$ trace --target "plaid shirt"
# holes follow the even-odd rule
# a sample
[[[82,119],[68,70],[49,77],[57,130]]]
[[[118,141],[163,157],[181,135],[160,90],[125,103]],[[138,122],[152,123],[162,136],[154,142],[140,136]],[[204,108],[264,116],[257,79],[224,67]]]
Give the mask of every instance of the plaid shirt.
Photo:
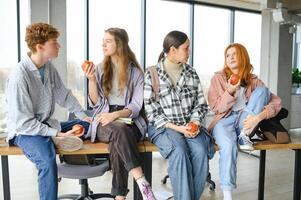
[[[144,98],[145,110],[147,118],[150,124],[154,125],[158,129],[165,126],[165,124],[169,122],[173,123],[177,125],[185,125],[192,120],[197,121],[202,124],[204,117],[208,110],[207,104],[206,104],[203,93],[200,80],[195,70],[191,66],[187,64],[183,64],[183,69],[181,73],[180,77],[177,83],[176,87],[174,87],[169,78],[167,74],[164,70],[162,61],[156,65],[156,71],[157,69],[160,85],[160,90],[159,99],[158,103],[155,99],[155,95],[154,91],[152,87],[150,71],[148,69],[145,75],[144,94]]]

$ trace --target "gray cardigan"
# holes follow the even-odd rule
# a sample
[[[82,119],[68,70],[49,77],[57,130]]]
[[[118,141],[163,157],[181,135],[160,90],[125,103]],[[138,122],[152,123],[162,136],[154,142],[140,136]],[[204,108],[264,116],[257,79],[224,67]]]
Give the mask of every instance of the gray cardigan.
[[[147,129],[147,125],[144,119],[140,114],[143,104],[143,96],[144,76],[143,72],[138,69],[133,63],[129,63],[129,68],[128,83],[125,89],[124,94],[125,108],[131,109],[132,113],[129,117],[132,118],[136,125],[140,131],[143,137],[140,139],[143,139],[146,133]],[[91,141],[94,142],[96,135],[97,127],[98,125],[94,118],[98,113],[105,113],[109,112],[109,108],[108,99],[104,95],[101,85],[103,72],[101,70],[101,65],[96,65],[96,77],[97,81],[98,93],[99,97],[96,103],[94,105],[89,97],[89,105],[94,109],[93,120],[91,124],[88,132],[87,137],[91,137]]]

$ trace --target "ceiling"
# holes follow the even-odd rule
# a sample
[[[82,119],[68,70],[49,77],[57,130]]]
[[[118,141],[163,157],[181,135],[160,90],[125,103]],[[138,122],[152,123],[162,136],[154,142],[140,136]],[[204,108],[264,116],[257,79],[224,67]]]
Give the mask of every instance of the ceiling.
[[[187,0],[186,1],[195,2],[199,2],[211,4],[216,5],[228,6],[233,7],[251,10],[260,11],[266,9],[271,9],[276,8],[276,3],[278,2],[282,2],[283,6],[284,7],[288,8],[288,11],[293,14],[301,14],[301,0]],[[179,0],[181,1],[185,1],[185,0]]]

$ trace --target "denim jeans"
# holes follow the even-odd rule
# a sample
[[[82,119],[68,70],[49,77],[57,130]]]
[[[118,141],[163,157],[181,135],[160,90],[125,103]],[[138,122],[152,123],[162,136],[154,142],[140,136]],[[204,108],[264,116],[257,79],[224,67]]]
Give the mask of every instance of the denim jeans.
[[[174,198],[177,200],[199,200],[204,188],[205,184],[208,174],[208,162],[207,149],[205,141],[205,137],[204,133],[199,133],[197,137],[193,138],[187,138],[182,134],[171,129],[167,129],[163,128],[159,130],[156,130],[155,127],[150,125],[148,128],[148,132],[149,136],[154,144],[158,147],[162,156],[168,160],[169,165],[168,169],[168,173],[170,177],[173,190]]]
[[[219,147],[219,152],[220,156],[219,161],[219,165],[220,185],[223,190],[231,190],[236,188],[237,168],[237,158],[238,154],[237,143],[237,137],[240,133],[243,127],[243,123],[246,118],[248,114],[255,115],[259,114],[263,110],[265,105],[267,105],[270,99],[270,92],[268,88],[264,87],[257,87],[252,93],[248,102],[246,106],[241,113],[237,112],[231,112],[230,115],[225,118],[222,118],[215,126],[212,132],[216,143]]]
[[[25,156],[32,162],[34,163],[38,171],[38,180],[39,194],[40,200],[57,200],[57,194],[58,186],[57,173],[56,154],[55,147],[52,141],[51,137],[40,136],[38,135],[33,136],[29,135],[19,135],[14,138],[13,144],[20,147],[23,151]],[[73,121],[62,122],[61,124],[62,132],[64,132],[71,129],[74,124],[80,124],[84,126],[87,132],[89,125],[89,123],[83,121],[77,120],[71,120]]]

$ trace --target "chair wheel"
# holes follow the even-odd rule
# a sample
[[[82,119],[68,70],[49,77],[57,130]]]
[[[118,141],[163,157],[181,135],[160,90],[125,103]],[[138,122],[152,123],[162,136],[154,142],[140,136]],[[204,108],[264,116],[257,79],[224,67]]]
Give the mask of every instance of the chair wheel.
[[[89,195],[92,195],[94,192],[89,188],[88,187]]]
[[[169,179],[169,175],[166,175],[161,181],[162,184],[166,184],[167,182],[168,177]]]
[[[210,183],[209,189],[211,190],[209,191],[215,191],[216,186],[214,182]]]

